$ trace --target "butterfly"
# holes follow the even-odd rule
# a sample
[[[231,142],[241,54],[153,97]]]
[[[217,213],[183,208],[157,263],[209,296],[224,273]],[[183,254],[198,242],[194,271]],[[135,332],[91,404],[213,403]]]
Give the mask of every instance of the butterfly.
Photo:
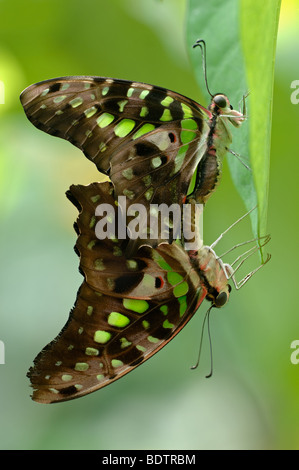
[[[58,336],[39,353],[28,373],[33,389],[33,400],[43,403],[53,403],[69,400],[83,396],[110,384],[134,369],[152,356],[174,338],[193,316],[204,299],[208,300],[212,307],[219,308],[228,303],[230,292],[229,278],[238,289],[251,277],[254,271],[247,275],[242,281],[236,282],[234,274],[238,270],[220,260],[211,247],[203,246],[197,251],[186,251],[179,242],[163,243],[156,247],[142,246],[131,259],[124,254],[128,238],[121,240],[114,235],[100,240],[95,235],[95,226],[104,216],[95,216],[99,203],[114,206],[115,201],[113,185],[109,182],[91,184],[87,186],[73,185],[67,193],[68,198],[79,209],[79,216],[74,226],[78,236],[75,249],[80,259],[80,272],[85,277],[78,291],[76,301],[67,321]]]
[[[137,203],[149,208],[151,204],[183,204],[191,201],[204,205],[219,183],[221,175],[222,160],[233,140],[228,126],[240,127],[245,118],[245,102],[243,98],[243,113],[234,110],[226,95],[219,93],[211,96],[211,103],[207,109],[193,100],[173,91],[164,88],[143,83],[110,78],[86,76],[71,76],[46,80],[30,86],[22,92],[20,99],[28,119],[38,128],[49,134],[65,139],[83,151],[84,155],[95,164],[98,170],[108,176],[112,182],[116,196],[125,196],[128,208]],[[150,242],[154,247],[164,240],[160,233],[157,238]],[[204,40],[198,40],[195,45],[201,46],[205,52]],[[167,241],[172,240],[171,235],[177,228],[172,227]]]

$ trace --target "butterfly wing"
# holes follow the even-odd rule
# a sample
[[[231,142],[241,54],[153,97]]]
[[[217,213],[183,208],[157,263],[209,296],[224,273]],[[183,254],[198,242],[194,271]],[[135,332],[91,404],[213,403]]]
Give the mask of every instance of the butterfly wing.
[[[40,352],[28,374],[34,389],[33,399],[43,403],[50,403],[68,400],[85,395],[111,383],[137,367],[167,344],[184,326],[190,319],[205,296],[207,291],[198,274],[192,267],[187,253],[177,244],[162,244],[156,249],[142,247],[134,258],[127,258],[122,252],[128,240],[107,239],[97,240],[94,233],[94,213],[99,200],[105,203],[114,204],[110,183],[94,183],[88,186],[72,186],[68,195],[80,210],[76,226],[78,236],[76,250],[80,257],[80,269],[85,278],[78,292],[76,301],[66,324],[57,337]]]
[[[38,83],[24,90],[20,98],[28,119],[38,128],[49,134],[68,140],[83,151],[86,157],[95,163],[99,171],[109,175],[115,189],[116,196],[126,195],[128,207],[135,203],[144,205],[165,203],[169,206],[174,203],[183,204],[193,174],[206,149],[210,112],[192,100],[181,95],[163,88],[142,83],[98,77],[64,77]],[[158,243],[162,240],[159,235]]]

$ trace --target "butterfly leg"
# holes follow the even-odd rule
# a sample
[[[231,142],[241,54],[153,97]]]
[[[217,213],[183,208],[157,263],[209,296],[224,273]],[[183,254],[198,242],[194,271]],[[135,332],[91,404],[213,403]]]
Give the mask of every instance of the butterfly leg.
[[[230,149],[227,149],[227,151],[236,157],[244,167],[250,171],[252,171],[252,169],[245,163],[243,159],[245,157],[241,157],[241,155]]]
[[[243,114],[244,118],[246,118],[248,117],[246,111],[247,111],[246,106],[246,99],[249,95],[250,93],[248,90],[243,96],[240,102],[239,103],[239,112]]]
[[[237,290],[239,290],[251,277],[271,259],[271,255],[269,253],[267,256],[266,260],[262,263],[256,268],[246,275],[242,280],[238,281],[236,281],[234,274],[248,257],[252,255],[254,253],[252,253],[244,259],[237,267],[235,270],[231,270],[231,275],[230,280],[231,278],[233,282],[236,289]],[[227,265],[225,266],[231,268],[231,266]]]
[[[230,230],[236,225],[240,222],[246,217],[254,210],[258,207],[256,206],[254,207],[241,217],[230,226],[222,233],[219,236],[210,246],[210,247],[212,250],[229,230]]]
[[[260,248],[264,246],[270,241],[271,238],[268,234],[267,236],[258,238],[257,240],[264,238],[264,242],[259,246],[255,246],[245,252],[235,259],[235,261],[231,264],[224,263],[220,257],[218,260],[220,264],[223,269],[227,279],[232,279],[233,282],[237,290],[241,288],[256,272],[270,260],[271,257],[268,253],[266,260],[262,263],[255,269],[249,273],[240,281],[236,281],[235,276],[236,273],[247,259],[257,252]],[[229,250],[224,254],[226,254],[238,247],[254,241],[257,239],[246,242],[240,243]],[[232,267],[239,262],[236,268]]]
[[[223,257],[231,252],[237,248],[238,248],[247,244],[259,241],[264,240],[262,244],[259,244],[259,247],[253,247],[249,250],[238,257],[231,265],[232,266],[242,257],[247,254],[251,250],[260,248],[264,246],[269,242],[271,238],[270,235],[266,235],[266,236],[259,237],[239,243],[240,244],[235,245],[231,248],[219,256],[217,256],[218,259]]]

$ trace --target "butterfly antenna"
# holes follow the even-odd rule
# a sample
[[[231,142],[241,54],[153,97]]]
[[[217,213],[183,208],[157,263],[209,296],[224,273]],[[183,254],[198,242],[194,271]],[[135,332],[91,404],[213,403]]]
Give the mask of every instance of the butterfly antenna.
[[[197,47],[198,45],[201,49],[203,65],[203,69],[206,87],[208,92],[211,97],[213,97],[213,96],[209,89],[207,77],[206,57],[206,44],[204,40],[202,39],[198,39],[193,46],[193,48]]]
[[[211,306],[207,311],[205,315],[202,327],[199,350],[198,357],[196,364],[193,366],[191,366],[191,370],[193,370],[197,368],[199,364],[200,360],[202,347],[203,341],[203,336],[205,324],[205,323],[207,319],[208,329],[208,334],[210,347],[211,367],[210,373],[206,376],[206,378],[210,378],[212,376],[213,372],[213,363],[212,344],[210,330],[210,313],[213,306],[212,304]]]

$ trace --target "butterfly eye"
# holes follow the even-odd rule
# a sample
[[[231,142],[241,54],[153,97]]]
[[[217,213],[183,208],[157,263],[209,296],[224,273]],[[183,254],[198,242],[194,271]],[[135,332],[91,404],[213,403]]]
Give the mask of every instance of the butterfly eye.
[[[224,96],[222,95],[216,95],[214,98],[214,102],[217,106],[221,108],[225,108],[227,106],[227,102]]]
[[[221,292],[216,298],[214,302],[214,305],[217,307],[221,307],[226,304],[227,300],[227,296],[226,292]]]

